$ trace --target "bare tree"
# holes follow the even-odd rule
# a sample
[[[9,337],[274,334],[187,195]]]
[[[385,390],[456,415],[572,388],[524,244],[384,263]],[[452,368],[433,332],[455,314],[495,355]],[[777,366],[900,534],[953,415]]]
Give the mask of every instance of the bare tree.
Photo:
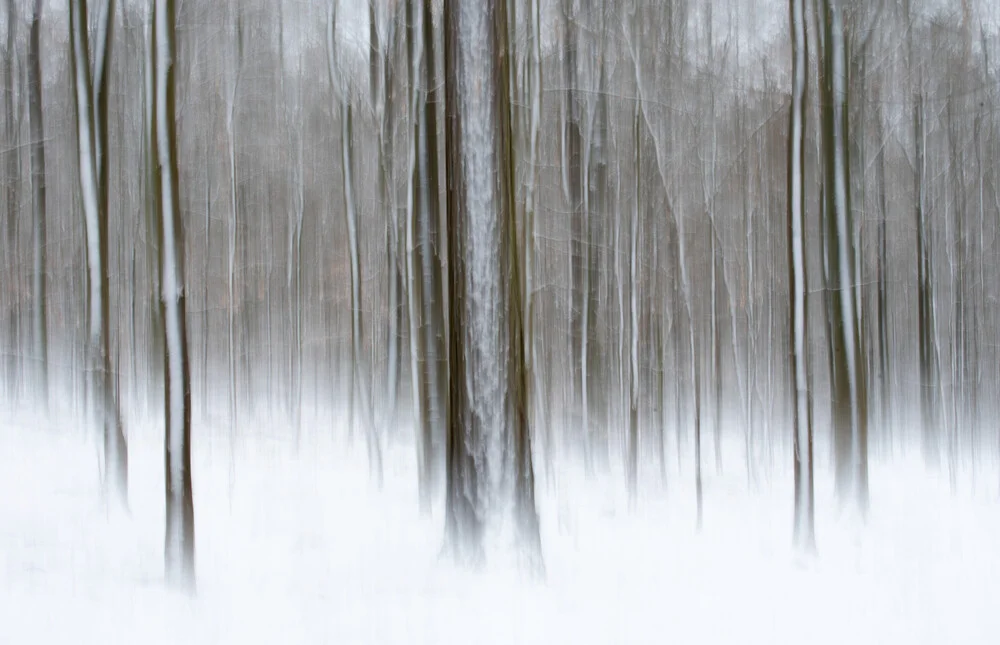
[[[492,74],[494,105],[493,133],[498,183],[496,190],[499,222],[499,270],[501,283],[501,312],[506,321],[506,364],[500,367],[506,374],[506,421],[504,429],[511,456],[505,469],[514,481],[514,510],[518,539],[527,557],[526,566],[538,574],[543,570],[538,517],[535,505],[535,481],[533,457],[528,356],[531,351],[524,328],[524,284],[519,273],[523,270],[522,252],[516,223],[514,135],[512,131],[511,89],[510,82],[511,50],[509,43],[507,0],[491,1],[492,35]]]
[[[354,413],[354,389],[358,388],[370,464],[376,481],[382,486],[382,461],[381,450],[372,417],[371,399],[365,373],[361,366],[363,362],[362,279],[357,207],[355,202],[353,170],[353,108],[350,101],[350,82],[342,68],[338,69],[336,53],[336,2],[331,7],[328,19],[327,45],[330,84],[340,104],[341,138],[341,166],[344,191],[344,210],[347,224],[351,282],[351,385],[348,402],[349,407],[348,422],[349,431],[353,431]]]
[[[87,3],[83,0],[70,0],[70,30],[76,104],[80,182],[86,226],[88,271],[88,359],[90,378],[90,403],[97,424],[103,429],[106,490],[118,504],[127,505],[127,450],[118,406],[117,393],[113,385],[110,348],[110,267],[108,255],[107,116],[107,79],[105,73],[105,58],[109,56],[113,8],[113,0],[102,6],[95,35],[93,75],[91,74],[87,24]]]
[[[805,12],[803,0],[790,0],[790,24],[792,40],[792,100],[789,112],[788,153],[788,242],[790,285],[790,325],[793,340],[790,360],[794,383],[794,514],[794,538],[797,548],[808,552],[815,550],[812,426],[812,408],[810,398],[808,358],[809,349],[806,304],[808,291],[806,270],[804,164],[806,113],[807,64],[808,58],[805,24]]]
[[[15,50],[16,40],[17,18],[15,0],[7,0],[6,37],[3,65],[3,72],[6,79],[3,104],[4,118],[3,124],[8,149],[4,151],[5,197],[5,262],[9,280],[16,285],[18,261],[16,240],[17,236],[17,222],[19,218],[19,205],[18,184],[15,178],[19,175],[18,160],[18,139],[15,98],[17,93],[16,62]],[[16,398],[16,386],[19,367],[18,334],[18,317],[13,309],[7,315],[5,365],[6,369],[5,380],[11,402]],[[16,289],[12,289],[12,296],[16,293]]]
[[[461,37],[460,0],[444,0],[445,120],[447,183],[447,229],[449,309],[449,372],[446,455],[445,548],[457,561],[472,564],[480,563],[484,557],[482,541],[484,527],[479,504],[479,489],[482,484],[476,458],[477,446],[482,440],[478,421],[474,415],[466,384],[468,366],[466,355],[467,336],[470,332],[468,305],[466,301],[467,277],[466,254],[468,222],[466,201],[468,192],[463,161],[463,125],[460,115],[460,92],[459,83],[463,51],[468,39]]]
[[[824,178],[823,188],[824,202],[823,210],[829,242],[827,249],[828,285],[831,301],[830,337],[833,378],[833,425],[838,492],[856,503],[863,515],[867,512],[868,502],[867,452],[868,448],[868,420],[866,376],[862,352],[860,313],[856,293],[858,288],[855,259],[856,255],[848,158],[848,111],[846,77],[847,54],[841,0],[823,0],[820,16],[823,70],[821,88],[821,119]]]
[[[35,0],[30,18],[27,58],[28,79],[28,99],[31,143],[30,153],[32,197],[32,234],[33,256],[32,279],[32,337],[35,371],[34,385],[39,389],[39,397],[48,406],[48,342],[46,289],[47,285],[46,258],[46,198],[45,135],[42,104],[43,80],[41,66],[40,43],[42,0]]]
[[[194,513],[191,459],[191,393],[188,351],[186,296],[184,268],[184,232],[181,218],[175,111],[174,53],[175,49],[175,17],[173,0],[155,0],[153,15],[155,62],[155,89],[154,118],[156,126],[154,143],[158,165],[155,187],[159,203],[160,223],[161,307],[165,333],[165,480],[166,523],[165,528],[165,568],[168,583],[193,591],[195,583]]]

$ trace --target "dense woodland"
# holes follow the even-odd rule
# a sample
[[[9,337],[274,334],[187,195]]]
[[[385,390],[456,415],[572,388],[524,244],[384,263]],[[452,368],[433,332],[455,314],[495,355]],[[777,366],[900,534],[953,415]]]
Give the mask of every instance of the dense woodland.
[[[701,523],[701,470],[721,467],[722,450],[738,450],[752,485],[779,463],[795,463],[796,541],[813,549],[813,470],[831,468],[843,500],[863,516],[868,504],[868,461],[905,449],[922,451],[929,468],[955,469],[968,455],[1000,451],[995,402],[1000,396],[1000,230],[1000,18],[991,1],[871,0],[387,0],[176,2],[172,0],[4,0],[2,18],[0,345],[2,393],[9,405],[84,411],[100,436],[109,496],[126,504],[129,425],[141,416],[166,414],[168,568],[176,580],[194,579],[192,444],[208,433],[345,433],[366,451],[375,483],[389,446],[414,446],[422,505],[429,514],[443,498],[447,547],[460,561],[482,561],[484,535],[500,516],[509,516],[533,568],[542,568],[534,490],[554,476],[554,464],[579,459],[592,477],[623,477],[635,502],[644,479],[664,478],[682,458],[695,477]]]

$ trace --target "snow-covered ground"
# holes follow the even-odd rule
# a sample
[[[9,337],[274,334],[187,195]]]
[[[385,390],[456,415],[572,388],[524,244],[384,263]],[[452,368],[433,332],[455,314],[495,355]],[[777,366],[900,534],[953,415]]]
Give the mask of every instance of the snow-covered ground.
[[[412,451],[401,447],[387,453],[385,488],[379,493],[369,483],[362,440],[353,451],[308,433],[297,450],[291,432],[248,431],[231,452],[225,430],[196,436],[195,477],[198,591],[193,599],[162,587],[163,466],[162,432],[151,425],[133,426],[130,442],[130,517],[109,517],[100,496],[97,441],[69,423],[0,418],[0,644],[15,644],[392,643],[784,643],[887,644],[996,643],[1000,632],[1000,515],[995,472],[978,469],[979,492],[962,477],[954,494],[947,478],[933,478],[909,461],[872,465],[872,515],[864,530],[837,511],[825,470],[818,475],[817,559],[801,560],[790,553],[791,476],[783,470],[750,492],[742,467],[721,476],[707,466],[704,529],[695,534],[693,494],[686,478],[672,474],[666,488],[649,485],[636,511],[629,512],[616,475],[590,484],[573,471],[560,470],[558,484],[539,483],[546,576],[539,582],[508,571],[461,572],[440,561],[441,519],[419,516]]]

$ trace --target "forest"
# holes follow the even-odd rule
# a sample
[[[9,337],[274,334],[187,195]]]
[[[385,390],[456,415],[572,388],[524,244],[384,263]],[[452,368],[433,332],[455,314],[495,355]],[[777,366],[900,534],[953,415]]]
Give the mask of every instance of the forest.
[[[711,612],[737,610],[751,640],[802,642],[797,621],[816,632],[805,642],[940,642],[960,616],[966,642],[988,642],[1000,622],[979,598],[999,591],[1000,482],[1000,12],[991,0],[3,0],[0,9],[0,451],[1,599],[16,626],[50,607],[85,606],[67,627],[98,643],[109,635],[146,642],[153,628],[170,642],[401,642],[454,640],[462,628],[489,632],[488,642],[552,642],[548,631],[586,642],[644,642],[674,621],[700,642],[733,640]],[[760,578],[774,578],[798,619],[779,628],[780,608],[741,607]],[[602,575],[631,590],[633,605],[600,619]],[[258,607],[292,607],[268,629],[238,625]],[[123,622],[110,607],[148,581]],[[645,616],[658,592],[670,598],[672,618]],[[74,631],[38,633],[25,625],[25,642],[57,642]],[[684,595],[691,578],[704,598],[722,594],[714,611]],[[862,613],[869,618],[825,633],[817,625]],[[307,628],[332,603],[341,621]],[[348,600],[337,579],[367,590]],[[219,605],[236,588],[252,596]],[[403,612],[382,625],[378,609]]]

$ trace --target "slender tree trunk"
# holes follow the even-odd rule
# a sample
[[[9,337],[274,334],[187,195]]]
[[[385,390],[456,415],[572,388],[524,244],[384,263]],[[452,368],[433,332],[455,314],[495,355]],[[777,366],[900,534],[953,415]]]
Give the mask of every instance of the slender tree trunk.
[[[236,76],[228,99],[227,122],[227,135],[230,176],[229,188],[230,196],[230,214],[228,231],[227,274],[227,287],[228,295],[227,304],[228,324],[227,339],[228,343],[229,411],[231,437],[235,437],[238,427],[238,388],[236,320],[236,287],[235,282],[239,216],[238,174],[239,170],[236,148],[236,100],[242,75],[243,38],[241,16],[237,15],[237,45]]]
[[[420,103],[417,152],[419,156],[417,194],[419,208],[418,241],[422,249],[420,256],[421,270],[422,317],[427,376],[423,408],[427,419],[430,450],[427,463],[431,491],[439,490],[444,454],[448,374],[447,365],[448,349],[446,341],[450,323],[446,317],[447,296],[444,285],[443,266],[447,245],[442,238],[438,144],[438,120],[437,105],[440,95],[436,70],[431,0],[423,0],[420,20],[422,44],[422,81],[419,85],[426,93],[426,100]]]
[[[562,166],[564,196],[572,213],[571,256],[572,303],[570,317],[570,333],[575,344],[572,366],[574,385],[575,411],[581,415],[581,438],[588,474],[593,472],[587,379],[589,319],[589,244],[588,215],[585,204],[586,192],[583,186],[582,140],[580,126],[581,110],[576,89],[577,75],[578,31],[574,23],[575,13],[572,9],[572,0],[563,0],[563,34],[564,58],[563,81],[567,89],[563,97]]]
[[[524,322],[526,351],[525,358],[529,392],[535,405],[541,405],[544,399],[536,371],[536,355],[534,330],[535,306],[535,215],[538,207],[536,188],[538,180],[538,161],[540,153],[540,128],[542,112],[542,84],[540,0],[531,0],[530,20],[531,30],[531,67],[529,72],[531,87],[528,99],[531,105],[530,119],[528,183],[525,200],[525,220],[523,224],[524,282],[523,294],[525,299]],[[528,412],[533,415],[533,427],[544,433],[543,443],[547,444],[543,452],[548,455],[553,445],[553,434],[552,429],[542,430],[543,424],[538,422],[544,418],[538,408],[532,407]],[[551,463],[551,455],[546,463]]]
[[[4,261],[9,279],[13,285],[18,281],[19,262],[17,244],[17,223],[19,216],[18,178],[20,173],[18,167],[19,155],[19,137],[17,119],[15,113],[15,96],[17,92],[15,70],[15,60],[17,9],[14,0],[8,0],[7,5],[5,54],[3,64],[6,85],[3,89],[4,97],[4,128],[8,150],[4,150],[5,198],[5,244]],[[14,305],[7,312],[6,346],[0,350],[5,356],[7,394],[11,403],[17,398],[20,350],[18,339],[19,306]],[[12,297],[16,297],[17,289],[12,289]]]
[[[410,68],[410,88],[409,107],[410,127],[406,238],[406,263],[411,379],[411,393],[413,408],[413,419],[417,449],[418,483],[421,513],[429,514],[431,509],[432,487],[431,480],[432,448],[431,427],[427,410],[427,353],[422,320],[424,316],[424,299],[421,255],[431,250],[416,244],[423,206],[417,202],[422,175],[418,166],[428,160],[418,158],[423,121],[420,117],[428,108],[419,101],[423,50],[416,18],[421,15],[420,0],[408,0],[406,6],[407,52]],[[433,49],[427,53],[433,58]]]
[[[628,289],[629,299],[629,325],[628,336],[630,340],[628,356],[627,397],[628,412],[627,427],[627,472],[630,507],[635,508],[638,491],[638,463],[639,449],[638,404],[639,383],[638,368],[638,299],[637,264],[638,260],[637,243],[639,232],[639,212],[642,195],[641,187],[642,167],[640,125],[640,105],[636,100],[633,117],[633,136],[635,172],[634,198],[630,226],[630,241]],[[620,332],[624,338],[626,332],[623,326]]]
[[[175,126],[174,35],[174,0],[155,0],[154,10],[155,78],[156,84],[154,109],[156,128],[155,147],[159,170],[155,182],[160,205],[160,229],[162,243],[160,253],[162,285],[161,304],[165,333],[165,472],[166,523],[165,528],[165,569],[168,583],[193,592],[195,584],[194,514],[191,457],[191,396],[187,330],[183,224],[180,213],[179,175]]]
[[[390,20],[386,42],[381,39],[376,1],[369,4],[370,70],[371,98],[378,126],[378,191],[385,222],[385,241],[388,287],[387,361],[384,387],[387,407],[384,421],[387,432],[395,422],[398,381],[400,298],[401,277],[397,255],[398,251],[398,220],[395,199],[396,195],[392,170],[393,150],[393,140],[390,120],[392,113],[391,103],[393,79],[389,52],[392,46],[391,35],[394,21]]]
[[[876,307],[878,346],[878,372],[880,380],[880,423],[884,429],[888,429],[892,415],[890,395],[891,390],[890,383],[889,358],[891,351],[889,344],[889,316],[887,290],[888,285],[887,274],[888,270],[887,233],[888,201],[886,179],[886,160],[885,149],[887,144],[885,130],[885,118],[878,96],[875,97],[876,112],[875,116],[879,149],[876,161],[878,192],[878,225],[876,237],[877,252],[876,287]]]
[[[30,22],[27,63],[29,76],[28,85],[28,97],[31,145],[30,156],[32,196],[32,240],[33,246],[32,295],[34,306],[32,310],[32,335],[35,365],[35,384],[46,410],[49,404],[47,305],[46,245],[46,178],[42,92],[43,88],[40,51],[40,17],[42,9],[42,0],[35,0]]]
[[[107,43],[110,39],[111,9],[107,8],[101,15],[96,34],[94,76],[90,72],[86,5],[82,0],[70,0],[70,29],[76,102],[80,180],[86,223],[88,274],[88,365],[90,369],[90,406],[96,422],[102,428],[105,469],[105,490],[117,505],[127,506],[127,451],[118,408],[117,394],[113,388],[110,349],[110,276],[108,252],[108,218],[106,156],[101,153],[106,147],[107,97],[103,58],[107,53]],[[91,78],[97,81],[95,90]]]
[[[144,254],[149,278],[149,293],[158,294],[161,290],[160,270],[158,256],[161,244],[159,218],[159,205],[155,187],[157,162],[155,148],[155,124],[154,120],[155,82],[154,42],[152,18],[152,3],[148,3],[149,13],[144,15],[143,34],[144,43],[143,54],[143,135],[142,144],[144,213],[143,224],[145,236],[154,252]],[[144,400],[147,414],[159,403],[152,396],[163,386],[162,379],[166,368],[162,361],[166,351],[163,345],[164,331],[161,309],[158,297],[149,298],[148,310],[150,352],[144,373],[147,383]]]
[[[205,223],[203,277],[205,285],[203,299],[202,326],[201,332],[202,338],[202,349],[201,390],[202,394],[201,411],[203,417],[207,417],[209,406],[210,389],[209,385],[210,323],[209,311],[210,307],[210,281],[209,277],[211,252],[211,203],[212,179],[210,155],[206,148],[205,159]]]
[[[790,18],[792,37],[792,99],[788,140],[788,255],[790,295],[790,326],[792,333],[792,350],[790,357],[794,386],[794,527],[793,531],[796,548],[806,552],[815,552],[813,467],[812,448],[812,410],[810,401],[808,359],[807,283],[805,249],[804,149],[805,145],[806,93],[808,82],[807,62],[808,58],[803,0],[790,0]]]

